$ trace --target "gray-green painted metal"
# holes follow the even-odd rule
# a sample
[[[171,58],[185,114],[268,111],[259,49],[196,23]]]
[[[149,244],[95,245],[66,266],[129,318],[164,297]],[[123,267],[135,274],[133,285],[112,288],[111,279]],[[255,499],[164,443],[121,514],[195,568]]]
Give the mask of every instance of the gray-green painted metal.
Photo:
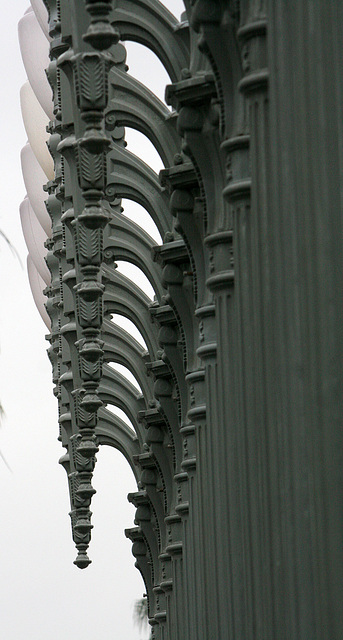
[[[172,640],[300,640],[342,638],[342,485],[343,481],[342,382],[342,102],[343,3],[299,0],[188,1],[180,24],[157,0],[116,1],[44,0],[50,15],[51,57],[48,76],[54,91],[55,122],[51,127],[50,149],[54,158],[56,178],[46,186],[53,231],[47,259],[52,276],[47,307],[52,323],[49,352],[59,409],[60,439],[67,453],[60,459],[68,474],[73,538],[78,550],[76,565],[87,567],[91,525],[92,474],[98,444],[114,446],[124,454],[137,479],[137,491],[128,497],[136,507],[136,527],[126,531],[146,586],[153,638]],[[173,116],[146,88],[127,74],[123,41],[132,39],[153,49],[171,76],[165,99],[174,109]],[[138,129],[152,141],[166,166],[159,176],[124,148],[125,125]],[[133,199],[147,209],[165,241],[157,247],[141,228],[121,217],[121,198]],[[115,268],[115,259],[131,261],[145,272],[155,291],[154,303]],[[114,312],[131,319],[145,338],[147,352],[132,337],[109,320]],[[107,365],[120,362],[136,375],[143,393],[138,394],[125,378]],[[131,419],[133,430],[104,407],[109,403],[120,407]]]

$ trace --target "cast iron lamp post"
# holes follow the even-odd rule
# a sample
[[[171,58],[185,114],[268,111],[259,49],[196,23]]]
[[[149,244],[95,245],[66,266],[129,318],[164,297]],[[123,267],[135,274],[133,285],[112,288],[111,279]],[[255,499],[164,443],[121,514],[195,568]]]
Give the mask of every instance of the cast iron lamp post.
[[[342,527],[342,338],[341,131],[342,3],[276,2],[201,0],[185,2],[186,12],[179,23],[158,0],[116,1],[45,0],[49,16],[50,61],[47,72],[53,92],[49,145],[55,168],[45,188],[52,230],[47,228],[42,205],[26,169],[29,200],[47,235],[47,264],[51,275],[46,306],[51,325],[49,354],[59,409],[60,440],[67,451],[60,461],[67,471],[71,503],[72,534],[79,553],[74,564],[86,568],[91,534],[92,474],[99,445],[115,446],[124,454],[134,473],[138,490],[128,496],[136,508],[135,527],[125,531],[146,586],[152,637],[171,640],[264,640],[342,638]],[[134,40],[152,49],[172,78],[165,95],[172,112],[127,72],[124,41]],[[125,148],[125,126],[136,128],[153,142],[165,165],[159,176]],[[141,227],[122,216],[121,199],[134,200],[148,211],[164,240],[158,247]],[[130,261],[143,271],[155,291],[154,301],[116,269],[116,259]],[[142,333],[147,350],[111,321],[113,313],[128,317]],[[137,377],[141,393],[108,364],[121,363]],[[120,407],[129,417],[132,429],[106,409],[107,403]],[[40,251],[28,248],[39,266]],[[42,287],[29,259],[37,290]],[[44,9],[33,3],[41,21]]]

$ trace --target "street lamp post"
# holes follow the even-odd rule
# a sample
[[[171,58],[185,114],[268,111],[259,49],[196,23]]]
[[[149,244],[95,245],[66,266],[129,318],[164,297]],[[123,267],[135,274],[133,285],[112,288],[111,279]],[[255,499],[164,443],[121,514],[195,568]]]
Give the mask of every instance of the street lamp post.
[[[47,73],[53,92],[49,145],[55,172],[45,187],[52,232],[46,244],[51,281],[46,290],[51,329],[49,354],[59,409],[60,439],[67,451],[60,461],[68,473],[73,538],[79,553],[74,564],[86,568],[91,534],[92,475],[99,445],[112,445],[124,454],[135,475],[138,490],[128,495],[136,508],[135,527],[125,530],[146,586],[152,638],[168,640],[340,638],[342,607],[339,601],[343,560],[341,550],[342,441],[340,392],[342,386],[340,185],[341,159],[340,96],[343,44],[339,26],[343,10],[339,3],[290,2],[286,13],[284,2],[198,0],[185,3],[186,11],[178,22],[158,0],[79,1],[44,0],[49,16],[50,62]],[[171,77],[165,95],[172,112],[127,72],[125,40],[133,40],[153,50]],[[125,126],[142,132],[156,148],[165,166],[159,174],[125,148]],[[148,211],[164,241],[158,246],[139,225],[122,216],[122,199],[134,200]],[[28,149],[22,153],[32,207],[46,234],[50,233],[30,174],[42,181],[40,169],[29,172]],[[154,290],[154,301],[115,267],[123,259],[142,270]],[[146,348],[111,320],[114,313],[132,320],[143,337]],[[137,378],[139,390],[109,364],[122,364]],[[127,414],[131,428],[105,407],[114,404]],[[308,60],[317,59],[321,91]],[[29,250],[40,269],[39,254],[29,239]],[[34,275],[37,304],[41,285]]]

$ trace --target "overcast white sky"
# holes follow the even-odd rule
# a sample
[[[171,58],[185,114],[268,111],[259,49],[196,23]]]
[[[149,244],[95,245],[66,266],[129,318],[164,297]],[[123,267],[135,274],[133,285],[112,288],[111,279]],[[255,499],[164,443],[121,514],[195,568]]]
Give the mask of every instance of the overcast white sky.
[[[74,566],[75,550],[71,537],[69,513],[70,508],[66,475],[58,460],[64,451],[58,441],[57,406],[52,394],[51,367],[46,354],[45,327],[34,305],[26,273],[4,242],[0,241],[0,398],[6,412],[0,432],[0,448],[12,470],[0,460],[1,499],[0,556],[0,604],[1,638],[8,640],[111,640],[118,638],[129,640],[146,640],[148,631],[141,632],[133,625],[133,604],[144,593],[144,586],[131,554],[131,543],[124,536],[124,529],[133,525],[134,509],[126,500],[127,493],[135,490],[135,482],[125,459],[112,448],[100,448],[93,484],[97,490],[92,504],[94,529],[89,554],[93,562],[86,571],[81,571]],[[25,194],[20,165],[20,151],[26,141],[19,105],[19,89],[26,79],[17,41],[17,23],[29,5],[28,0],[17,0],[11,3],[0,0],[3,29],[0,44],[0,149],[0,227],[13,242],[25,266],[27,252],[20,226],[19,205]],[[128,44],[130,73],[149,84],[162,97],[166,77],[159,69],[159,63],[152,67],[152,55],[137,53],[140,47]],[[129,149],[145,157],[157,169],[161,167],[158,159],[140,139],[129,134]],[[170,0],[164,4],[179,17],[183,7],[181,0]]]

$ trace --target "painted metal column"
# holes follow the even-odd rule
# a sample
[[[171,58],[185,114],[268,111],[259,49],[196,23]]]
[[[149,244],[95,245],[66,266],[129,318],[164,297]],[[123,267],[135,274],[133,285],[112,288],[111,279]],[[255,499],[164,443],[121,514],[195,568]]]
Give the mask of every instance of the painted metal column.
[[[125,531],[146,586],[152,637],[157,640],[276,640],[340,639],[342,626],[342,370],[342,235],[341,231],[343,10],[339,2],[263,0],[189,0],[179,23],[158,0],[87,1],[47,0],[51,43],[48,75],[55,99],[48,146],[54,161],[54,179],[47,182],[47,208],[53,225],[46,258],[52,280],[46,291],[51,327],[49,354],[59,409],[60,438],[67,453],[60,459],[67,472],[71,499],[72,529],[80,568],[87,567],[91,525],[92,474],[98,445],[114,446],[123,453],[135,474],[138,490],[128,496],[136,508],[135,527]],[[131,39],[152,49],[171,76],[165,95],[172,112],[127,72],[124,42]],[[148,137],[165,163],[160,176],[125,148],[125,127],[132,127]],[[122,215],[121,199],[133,200],[146,209],[164,239],[158,247],[142,228]],[[116,260],[125,260],[139,267],[154,288],[154,300],[116,269]],[[112,321],[112,314],[121,314],[135,324],[146,343],[146,349]],[[137,377],[141,393],[111,366],[119,362]],[[105,408],[113,404],[127,413],[131,428]]]

